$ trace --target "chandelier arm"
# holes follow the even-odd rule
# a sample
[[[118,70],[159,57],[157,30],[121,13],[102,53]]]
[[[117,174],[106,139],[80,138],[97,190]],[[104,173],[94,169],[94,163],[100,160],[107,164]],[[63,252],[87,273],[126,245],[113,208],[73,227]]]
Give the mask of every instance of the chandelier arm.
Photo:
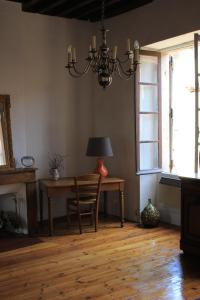
[[[125,71],[121,63],[118,61],[117,67],[118,65],[118,70],[120,70],[125,77],[130,77],[132,74],[129,72]]]
[[[120,69],[125,76],[130,76],[134,73],[133,69],[131,73],[129,70],[129,72],[124,70],[123,64],[118,58],[117,60],[118,64],[120,68]],[[134,67],[135,69],[135,64]]]
[[[98,56],[94,61],[93,59],[92,66],[92,70],[95,74],[96,73],[98,72],[99,58]]]
[[[113,74],[115,70],[116,62],[109,62],[109,74],[112,75]]]
[[[83,75],[87,74],[92,64],[92,60],[90,61],[89,61],[87,65],[85,67],[83,71],[81,72],[78,70],[77,69],[75,66],[75,64],[73,64],[73,69],[76,74],[80,76],[79,77],[83,76]]]
[[[83,75],[79,75],[72,73],[72,72],[71,68],[69,68],[68,71],[70,75],[74,78],[79,78]]]
[[[124,59],[126,60],[121,60],[118,58],[116,58],[119,63],[122,64],[127,63],[129,60],[129,58]]]
[[[131,77],[132,74],[125,72],[122,68],[120,64],[116,64],[116,71],[118,72],[116,72],[121,79],[125,80],[129,80],[132,76]],[[122,74],[121,72],[122,70]]]

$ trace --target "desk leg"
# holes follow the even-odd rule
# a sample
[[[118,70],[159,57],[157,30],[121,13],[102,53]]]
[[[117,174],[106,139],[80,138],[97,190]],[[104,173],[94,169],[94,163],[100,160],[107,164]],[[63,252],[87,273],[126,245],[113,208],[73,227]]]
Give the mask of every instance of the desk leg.
[[[104,201],[103,205],[104,213],[104,217],[108,216],[107,215],[107,191],[104,191],[103,194]]]
[[[53,225],[52,210],[52,199],[50,198],[48,198],[48,215],[49,229],[49,235],[52,236],[53,234]]]
[[[123,227],[124,221],[124,192],[122,191],[119,192],[120,207],[121,222],[121,227]]]
[[[39,197],[40,209],[40,225],[43,226],[43,193],[41,189],[40,189],[39,193]]]

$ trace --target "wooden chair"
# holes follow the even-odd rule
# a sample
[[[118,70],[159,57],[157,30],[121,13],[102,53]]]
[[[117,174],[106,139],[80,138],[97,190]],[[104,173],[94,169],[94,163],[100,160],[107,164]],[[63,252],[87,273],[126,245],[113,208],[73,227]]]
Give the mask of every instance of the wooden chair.
[[[74,187],[71,192],[75,194],[75,196],[71,198],[67,198],[67,217],[69,225],[70,223],[70,214],[77,214],[78,219],[80,234],[82,233],[82,216],[87,216],[85,215],[91,216],[91,222],[93,225],[93,219],[95,223],[95,231],[99,230],[98,229],[98,220],[99,202],[101,187],[102,177],[98,174],[90,174],[84,175],[78,177],[74,177]]]

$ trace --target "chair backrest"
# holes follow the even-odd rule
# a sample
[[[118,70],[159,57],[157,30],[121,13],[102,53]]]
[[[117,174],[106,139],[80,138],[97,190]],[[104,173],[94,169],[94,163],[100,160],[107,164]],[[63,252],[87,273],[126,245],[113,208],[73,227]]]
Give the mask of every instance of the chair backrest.
[[[91,195],[96,198],[97,203],[99,203],[100,193],[101,189],[102,177],[100,174],[86,174],[80,176],[74,177],[74,182],[75,190],[77,201],[79,201],[79,198],[82,196],[86,195]]]

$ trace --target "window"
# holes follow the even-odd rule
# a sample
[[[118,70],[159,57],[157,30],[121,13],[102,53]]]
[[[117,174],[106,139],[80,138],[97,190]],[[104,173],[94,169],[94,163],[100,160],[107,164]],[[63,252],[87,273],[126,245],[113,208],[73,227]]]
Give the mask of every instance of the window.
[[[193,46],[188,48],[184,48],[169,52],[163,55],[162,74],[162,81],[163,85],[162,94],[163,120],[163,170],[169,172],[176,174],[189,174],[194,172],[195,159],[195,108],[194,85],[194,50]]]
[[[141,51],[139,69],[138,67],[136,78],[136,89],[135,87],[136,95],[136,133],[137,173],[141,174],[159,172],[161,167],[161,119],[160,112],[161,114],[160,95],[160,53],[145,51]]]
[[[200,144],[199,133],[200,123],[199,74],[200,63],[198,60],[198,46],[200,39],[199,35],[195,33],[195,48],[193,44],[185,44],[174,49],[169,49],[162,52],[162,56],[159,52],[147,51],[141,51],[140,66],[136,78],[136,132],[137,174],[148,174],[157,172],[164,171],[179,175],[187,174],[188,175],[199,170],[199,158]],[[161,105],[162,107],[162,125],[161,122]],[[162,81],[162,90],[160,86]],[[161,100],[160,93],[162,97],[162,105]]]

